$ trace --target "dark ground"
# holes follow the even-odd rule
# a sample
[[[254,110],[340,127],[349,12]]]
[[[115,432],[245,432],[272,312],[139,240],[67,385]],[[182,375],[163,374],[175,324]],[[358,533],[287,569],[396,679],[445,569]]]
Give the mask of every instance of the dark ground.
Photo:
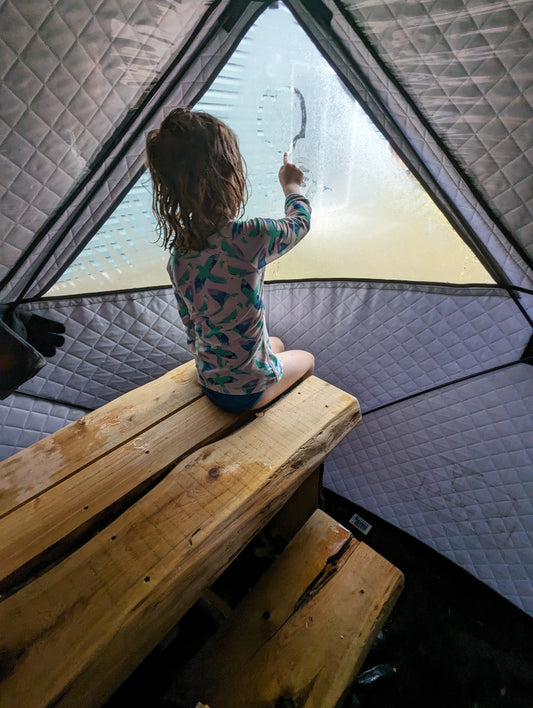
[[[533,708],[533,619],[467,573],[413,538],[338,496],[326,491],[324,510],[404,572],[405,588],[341,708]],[[165,689],[172,681],[177,669],[215,627],[207,613],[195,606],[182,620],[175,640],[153,652],[109,702],[105,708],[181,708],[178,704],[164,700]],[[250,577],[261,572],[265,562],[255,553],[241,557],[243,577]],[[220,578],[217,591],[233,604],[242,590],[232,586],[234,574]],[[373,526],[366,537],[351,526],[349,520],[356,512]]]

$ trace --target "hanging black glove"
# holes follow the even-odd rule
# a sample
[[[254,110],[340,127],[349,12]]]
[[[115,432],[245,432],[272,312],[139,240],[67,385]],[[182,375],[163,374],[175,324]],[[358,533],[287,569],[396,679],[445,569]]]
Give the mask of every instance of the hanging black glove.
[[[3,317],[5,324],[34,347],[44,356],[49,357],[53,357],[56,353],[57,348],[63,346],[65,339],[62,335],[65,331],[65,327],[62,323],[23,310],[21,311],[13,310],[5,313]]]
[[[63,346],[65,342],[65,338],[61,336],[65,331],[65,326],[61,323],[54,320],[37,315],[23,312],[21,318],[26,330],[26,340],[42,354],[46,357],[53,357],[56,353],[57,348]]]
[[[46,363],[42,355],[16,332],[6,325],[4,321],[0,318],[0,399],[4,399],[18,388],[23,383],[34,376]]]
[[[65,331],[64,325],[56,321],[26,312],[18,313],[14,311],[0,312],[0,400],[12,393],[23,383],[34,376],[45,364],[43,356],[50,357],[55,355],[57,347],[62,346],[66,340],[62,335]]]

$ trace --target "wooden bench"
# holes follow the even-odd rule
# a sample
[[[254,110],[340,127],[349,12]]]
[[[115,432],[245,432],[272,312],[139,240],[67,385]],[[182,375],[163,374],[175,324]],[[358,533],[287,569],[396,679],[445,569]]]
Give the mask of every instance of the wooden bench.
[[[260,530],[272,518],[361,417],[355,398],[312,376],[261,413],[236,415],[217,410],[199,391],[192,362],[108,404],[0,464],[0,705],[4,708],[15,706],[100,706],[177,623],[182,616]]]
[[[342,700],[403,587],[402,573],[322,511],[317,510],[242,602],[187,666],[165,695],[181,707],[192,708],[205,702],[212,708],[261,708],[281,706],[288,708],[335,708]]]

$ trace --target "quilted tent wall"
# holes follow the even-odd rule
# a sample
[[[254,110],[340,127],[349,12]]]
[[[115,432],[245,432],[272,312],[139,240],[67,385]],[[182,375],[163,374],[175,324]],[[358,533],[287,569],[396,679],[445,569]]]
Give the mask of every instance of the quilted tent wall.
[[[316,1],[292,0],[285,3],[339,76],[492,275],[495,285],[344,280],[271,283],[267,288],[269,327],[292,345],[308,346],[317,357],[317,374],[355,394],[361,401],[365,420],[327,460],[326,485],[424,541],[464,567],[533,615],[533,368],[524,356],[531,334],[533,311],[533,186],[532,7],[526,0],[422,2],[391,0]],[[0,6],[2,91],[2,243],[0,247],[2,302],[64,321],[68,340],[46,367],[1,404],[0,452],[4,458],[93,408],[188,359],[183,334],[168,287],[123,291],[118,280],[115,292],[55,298],[42,297],[112,211],[142,169],[144,135],[173,104],[195,105],[253,22],[273,3],[236,1],[101,0],[90,7],[83,3],[4,0]]]

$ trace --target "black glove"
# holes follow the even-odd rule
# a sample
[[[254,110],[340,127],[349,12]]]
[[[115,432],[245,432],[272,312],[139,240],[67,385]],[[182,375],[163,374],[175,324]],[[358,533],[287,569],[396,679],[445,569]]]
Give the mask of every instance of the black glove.
[[[64,344],[65,339],[62,335],[65,331],[64,325],[51,319],[25,312],[8,311],[0,309],[0,399],[5,398],[16,390],[20,385],[34,376],[45,364],[43,356],[50,357],[54,356],[57,348]]]
[[[62,323],[28,312],[14,310],[5,314],[4,319],[5,323],[15,332],[24,339],[42,354],[47,357],[53,357],[56,353],[56,349],[65,343],[65,339],[62,335],[65,331],[65,327]]]
[[[65,339],[62,335],[65,331],[65,326],[61,323],[51,319],[28,313],[21,313],[21,318],[25,326],[27,341],[46,357],[53,357],[56,353],[56,349],[64,345]]]
[[[4,321],[0,318],[0,400],[5,398],[12,393],[23,383],[34,376],[46,363],[42,355],[22,337],[15,331],[6,325]]]

